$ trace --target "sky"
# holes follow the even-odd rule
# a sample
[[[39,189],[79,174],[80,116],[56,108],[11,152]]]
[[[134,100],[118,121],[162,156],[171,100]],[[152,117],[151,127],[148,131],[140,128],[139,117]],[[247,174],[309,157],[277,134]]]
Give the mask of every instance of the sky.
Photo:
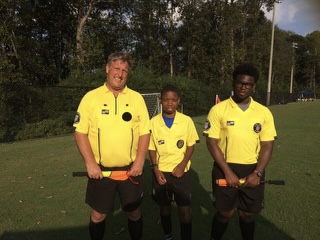
[[[319,30],[320,32],[320,0],[284,0],[280,3],[276,4],[275,11],[275,24],[281,29],[294,32],[297,34],[304,36],[314,31]],[[265,13],[268,19],[272,20],[272,11]]]

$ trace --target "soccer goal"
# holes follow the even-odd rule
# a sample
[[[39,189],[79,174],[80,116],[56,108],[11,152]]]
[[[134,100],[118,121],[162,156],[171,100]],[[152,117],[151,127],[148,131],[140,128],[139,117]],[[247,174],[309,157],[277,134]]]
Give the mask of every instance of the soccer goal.
[[[161,112],[160,95],[160,93],[148,93],[146,94],[142,94],[143,97],[146,103],[150,118],[154,117],[156,115]]]
[[[146,103],[149,114],[150,119],[151,118],[155,116],[162,111],[162,107],[160,101],[161,94],[159,93],[149,93],[147,94],[141,94],[143,97]],[[183,104],[180,103],[177,109],[179,112],[183,113]]]

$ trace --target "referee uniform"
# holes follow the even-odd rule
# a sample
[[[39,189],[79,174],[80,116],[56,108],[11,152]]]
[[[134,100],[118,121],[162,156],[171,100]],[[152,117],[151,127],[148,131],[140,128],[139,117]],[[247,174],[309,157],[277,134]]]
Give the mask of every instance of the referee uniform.
[[[110,170],[129,170],[131,165],[136,158],[138,147],[139,136],[150,133],[150,123],[147,109],[143,98],[139,93],[132,90],[126,86],[123,90],[116,98],[106,85],[102,86],[87,93],[80,102],[74,122],[75,131],[88,135],[88,138],[96,161],[100,166],[103,171]],[[112,213],[116,189],[120,184],[120,199],[122,207],[125,211],[132,211],[140,205],[143,195],[143,190],[142,181],[139,181],[140,176],[136,179],[128,178],[124,181],[116,181],[109,178],[105,178],[101,180],[92,179],[88,179],[86,202],[89,206],[99,212],[108,214]],[[109,187],[105,189],[106,184],[113,184],[114,188]],[[139,184],[131,184],[135,183],[139,182]],[[136,194],[132,194],[135,190]],[[135,204],[131,204],[134,200]]]
[[[223,101],[211,108],[205,125],[204,134],[211,138],[219,139],[218,145],[221,150],[225,160],[233,171],[237,175],[239,179],[246,177],[255,170],[261,146],[259,141],[273,141],[276,136],[276,132],[273,117],[268,108],[256,102],[250,96],[250,104],[246,111],[242,111],[234,101],[231,96],[228,100]],[[264,185],[260,185],[255,188],[232,188],[220,187],[213,184],[214,203],[217,209],[224,211],[234,208],[238,208],[247,212],[258,212],[262,209],[264,194]],[[212,180],[214,184],[215,179],[224,178],[224,174],[217,164],[215,164],[212,173]],[[262,179],[265,177],[263,173]]]
[[[199,140],[198,134],[191,118],[177,111],[176,112],[173,123],[170,129],[167,127],[165,122],[161,113],[151,119],[151,132],[152,132],[149,146],[149,150],[156,150],[157,167],[163,173],[167,180],[167,185],[159,185],[154,176],[153,181],[153,187],[152,196],[155,202],[160,205],[169,205],[174,200],[178,206],[189,206],[191,203],[191,176],[189,171],[191,163],[190,159],[184,171],[186,173],[180,178],[176,178],[171,174],[174,169],[184,158],[187,147],[195,145]]]

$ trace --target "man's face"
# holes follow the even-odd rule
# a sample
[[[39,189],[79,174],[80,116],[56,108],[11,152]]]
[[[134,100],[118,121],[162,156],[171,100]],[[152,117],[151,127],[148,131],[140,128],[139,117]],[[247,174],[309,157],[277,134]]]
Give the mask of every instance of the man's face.
[[[252,76],[244,75],[238,75],[236,79],[234,80],[233,84],[233,88],[235,96],[240,100],[244,100],[248,98],[251,94],[255,88],[256,86],[254,79]]]
[[[176,110],[180,102],[180,99],[177,93],[176,92],[168,91],[169,92],[165,92],[161,98],[162,109],[163,113],[168,114],[166,115],[170,115],[174,113],[175,113]]]
[[[123,89],[125,87],[128,75],[129,69],[129,64],[120,60],[116,60],[110,65],[107,64],[106,66],[107,80],[107,85],[109,89],[115,91],[119,91]]]

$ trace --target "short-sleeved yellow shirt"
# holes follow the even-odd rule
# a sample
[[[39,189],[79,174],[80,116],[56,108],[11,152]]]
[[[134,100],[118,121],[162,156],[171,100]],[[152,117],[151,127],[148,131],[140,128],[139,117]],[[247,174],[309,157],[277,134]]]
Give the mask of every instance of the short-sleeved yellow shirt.
[[[137,153],[139,136],[150,133],[150,121],[146,105],[142,96],[137,92],[132,90],[127,87],[116,97],[108,89],[105,84],[102,86],[87,93],[82,99],[79,105],[74,122],[75,131],[82,133],[87,134],[89,139],[90,143],[96,162],[106,167],[116,167],[127,166],[135,160]]]
[[[218,144],[227,163],[248,164],[253,164],[257,162],[259,155],[261,141],[273,141],[277,135],[272,114],[268,108],[256,102],[251,98],[250,105],[246,111],[241,110],[231,97],[230,98],[212,107],[208,115],[204,128],[204,135],[213,138],[220,139]]]
[[[167,127],[164,121],[161,113],[157,115],[151,119],[151,137],[149,146],[149,150],[153,150],[156,151],[158,166],[159,170],[165,172],[172,172],[175,167],[183,160],[186,150],[188,146],[192,146],[199,141],[199,137],[194,124],[191,118],[177,111],[171,128]],[[191,163],[190,159],[185,171],[189,170]]]

